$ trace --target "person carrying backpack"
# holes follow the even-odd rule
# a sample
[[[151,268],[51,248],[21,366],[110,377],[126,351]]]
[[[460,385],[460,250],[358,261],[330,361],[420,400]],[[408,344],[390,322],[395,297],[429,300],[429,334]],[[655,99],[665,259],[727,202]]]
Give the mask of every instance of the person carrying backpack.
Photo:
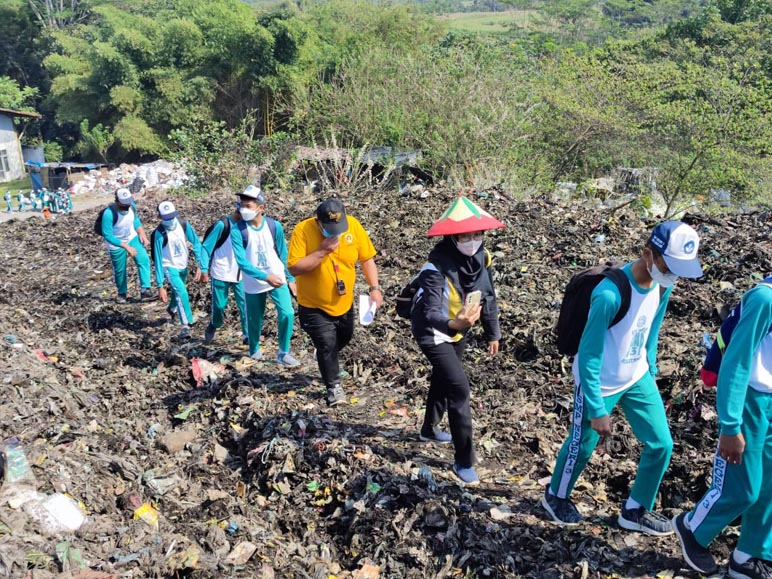
[[[158,293],[151,289],[150,260],[145,247],[150,244],[138,215],[137,209],[133,198],[127,189],[121,187],[116,191],[114,203],[102,210],[95,226],[104,239],[111,261],[118,294],[116,303],[127,303],[128,284],[126,271],[127,256],[132,257],[137,267],[141,290],[141,301],[151,301],[157,299]],[[48,209],[44,204],[44,213]]]
[[[153,233],[153,258],[155,270],[156,282],[159,288],[159,297],[163,303],[169,303],[167,311],[173,320],[178,316],[181,325],[180,338],[190,338],[190,325],[195,322],[190,304],[188,291],[186,286],[189,258],[188,241],[191,245],[198,264],[203,262],[202,256],[201,243],[192,225],[181,218],[172,201],[164,201],[158,205],[158,213],[161,223]],[[200,268],[194,277],[194,281],[200,281],[202,276]],[[171,289],[171,304],[169,297],[164,281]]]
[[[772,292],[772,279],[768,278],[743,295],[738,321],[732,332],[718,370],[716,399],[719,427],[719,441],[714,459],[711,486],[691,511],[678,514],[672,523],[681,545],[684,558],[693,569],[705,575],[716,573],[718,568],[707,546],[738,516],[742,517],[739,539],[727,565],[729,577],[740,579],[772,579],[772,455]]]
[[[497,354],[501,336],[498,319],[498,310],[491,272],[489,253],[483,248],[484,231],[506,226],[463,196],[459,197],[429,230],[427,236],[443,236],[431,252],[416,281],[417,289],[411,314],[411,328],[413,336],[432,367],[424,421],[419,433],[419,440],[446,444],[452,442],[455,450],[452,472],[464,483],[470,485],[479,484],[479,478],[474,467],[475,459],[470,401],[470,386],[462,361],[468,330],[481,319],[490,357]],[[442,431],[439,425],[447,411],[450,434]]]
[[[230,239],[236,261],[243,274],[243,278],[246,306],[250,356],[258,361],[263,359],[260,343],[267,297],[270,296],[277,311],[278,323],[278,351],[276,362],[287,367],[299,366],[299,361],[289,352],[294,324],[294,314],[291,293],[295,293],[295,280],[287,268],[287,247],[282,226],[279,222],[264,215],[266,201],[265,194],[260,188],[250,185],[239,195],[241,221],[231,228]]]
[[[559,452],[551,481],[542,500],[543,507],[556,523],[574,526],[583,520],[569,496],[601,436],[612,436],[611,411],[619,403],[635,435],[643,445],[635,482],[618,518],[618,523],[622,528],[662,537],[673,532],[669,520],[652,511],[660,484],[670,460],[673,445],[662,399],[655,383],[658,336],[673,286],[678,277],[697,278],[703,274],[698,259],[699,237],[693,228],[682,222],[667,220],[654,228],[639,259],[621,267],[630,287],[628,310],[620,320],[614,323],[623,301],[622,291],[612,278],[604,279],[592,290],[588,315],[573,364],[575,387],[571,431]]]
[[[236,260],[230,237],[230,231],[240,222],[239,203],[237,209],[230,215],[223,216],[208,229],[204,236],[201,268],[203,273],[203,282],[211,280],[211,309],[210,320],[205,330],[205,342],[210,343],[214,338],[217,329],[223,326],[224,314],[228,304],[229,292],[232,291],[239,311],[242,334],[242,344],[249,345],[246,306],[241,271]]]

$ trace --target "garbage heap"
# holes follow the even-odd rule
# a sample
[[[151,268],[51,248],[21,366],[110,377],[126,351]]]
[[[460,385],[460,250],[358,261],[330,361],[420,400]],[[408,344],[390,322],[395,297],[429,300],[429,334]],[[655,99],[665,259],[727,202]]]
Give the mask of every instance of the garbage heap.
[[[349,404],[327,410],[310,341],[298,327],[291,347],[304,364],[297,371],[250,359],[242,345],[235,309],[212,345],[201,341],[208,310],[208,287],[190,283],[191,299],[199,321],[192,340],[179,341],[161,303],[115,304],[108,256],[92,229],[96,209],[54,221],[9,222],[0,232],[0,344],[5,362],[0,384],[0,426],[4,479],[0,492],[0,577],[357,577],[633,577],[678,576],[683,567],[677,542],[621,532],[614,519],[627,496],[640,450],[623,417],[614,415],[614,435],[601,443],[572,496],[589,522],[570,531],[551,525],[538,505],[569,423],[573,390],[569,360],[557,355],[553,332],[564,286],[575,271],[608,259],[636,259],[654,222],[642,221],[629,207],[604,212],[573,202],[539,199],[516,201],[495,190],[467,194],[509,227],[485,236],[493,256],[503,335],[500,355],[490,360],[482,335],[473,332],[464,361],[473,387],[472,409],[482,485],[472,490],[459,487],[448,473],[453,449],[418,442],[429,368],[410,335],[409,324],[395,315],[392,300],[421,267],[433,243],[423,235],[457,193],[439,188],[403,191],[345,195],[349,213],[362,221],[379,251],[377,261],[387,302],[371,326],[357,328],[352,345],[341,355]],[[675,443],[674,457],[660,492],[658,509],[668,515],[692,505],[708,487],[716,435],[715,393],[699,384],[700,358],[723,313],[770,268],[768,214],[685,217],[702,236],[701,256],[707,273],[700,281],[679,280],[661,333],[658,384],[665,401]],[[234,199],[223,192],[191,199],[166,191],[200,235],[219,216],[234,209]],[[320,196],[306,193],[270,192],[267,211],[289,230],[312,214]],[[148,230],[158,223],[152,209],[164,198],[151,193],[139,208]],[[276,348],[275,314],[268,312],[263,346],[270,355]],[[731,529],[716,542],[716,554],[725,556],[734,542]]]

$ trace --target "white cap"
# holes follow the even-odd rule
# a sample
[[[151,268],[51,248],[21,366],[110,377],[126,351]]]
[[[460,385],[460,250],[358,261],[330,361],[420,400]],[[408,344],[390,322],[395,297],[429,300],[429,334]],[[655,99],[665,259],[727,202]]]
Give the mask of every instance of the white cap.
[[[134,202],[131,192],[126,188],[119,188],[116,192],[116,197],[119,203],[123,205],[129,205]]]
[[[159,215],[162,220],[170,220],[178,216],[179,214],[174,205],[171,201],[165,201],[160,203],[158,207],[158,211]]]
[[[667,221],[657,225],[652,232],[649,241],[660,253],[671,272],[681,277],[688,278],[698,278],[702,276],[703,272],[697,257],[700,240],[696,231],[688,224],[678,221]]]

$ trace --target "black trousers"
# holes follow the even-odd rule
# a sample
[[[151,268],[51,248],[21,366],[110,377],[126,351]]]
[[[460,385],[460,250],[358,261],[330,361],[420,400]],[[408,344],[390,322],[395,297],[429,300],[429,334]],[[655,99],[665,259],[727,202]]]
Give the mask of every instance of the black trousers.
[[[470,405],[470,386],[461,361],[465,346],[465,339],[458,342],[419,347],[432,365],[430,387],[426,402],[426,410],[422,432],[428,435],[439,424],[446,411],[455,452],[455,462],[459,467],[468,468],[474,464],[475,458],[472,436],[473,432]]]
[[[299,306],[298,316],[301,327],[310,337],[316,349],[316,355],[319,368],[325,386],[329,388],[340,381],[339,374],[340,370],[338,354],[352,339],[354,331],[354,311],[353,303],[351,309],[341,316],[332,316],[320,309],[310,308]]]

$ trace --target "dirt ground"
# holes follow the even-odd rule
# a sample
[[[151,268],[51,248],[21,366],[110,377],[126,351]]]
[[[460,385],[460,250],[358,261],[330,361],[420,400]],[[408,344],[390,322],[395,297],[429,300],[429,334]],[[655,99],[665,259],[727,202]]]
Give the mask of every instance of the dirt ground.
[[[500,356],[489,360],[479,331],[472,336],[464,361],[474,390],[472,405],[482,486],[463,489],[448,474],[453,449],[418,442],[429,367],[411,337],[408,323],[394,315],[393,299],[424,262],[432,243],[423,234],[453,199],[453,191],[432,191],[430,196],[362,193],[345,199],[350,214],[359,218],[372,235],[387,303],[372,326],[360,327],[342,357],[349,405],[326,409],[311,342],[297,324],[291,347],[304,364],[295,371],[246,358],[234,309],[211,346],[201,340],[209,307],[207,287],[190,283],[193,307],[199,319],[192,340],[180,342],[160,303],[117,305],[105,245],[92,231],[96,208],[47,222],[41,219],[7,221],[0,230],[0,345],[5,366],[0,384],[0,442],[24,452],[35,480],[24,482],[42,495],[67,494],[81,503],[88,520],[75,532],[51,531],[29,509],[0,498],[0,577],[339,577],[523,577],[534,578],[689,577],[675,537],[656,539],[620,530],[615,521],[636,470],[639,449],[623,417],[615,414],[615,431],[593,457],[572,496],[588,522],[567,531],[548,522],[539,502],[570,420],[572,385],[569,361],[556,354],[553,332],[563,288],[573,272],[607,258],[637,258],[651,224],[621,210],[614,214],[546,200],[515,202],[493,191],[470,197],[509,225],[485,237],[493,255],[503,334]],[[725,218],[688,217],[701,235],[706,276],[698,281],[679,280],[660,336],[659,381],[676,446],[656,507],[669,516],[690,506],[708,489],[716,429],[713,391],[701,389],[698,376],[704,333],[716,331],[719,309],[734,302],[770,268],[769,224],[765,213]],[[207,198],[171,197],[200,234],[233,204],[232,197],[213,195]],[[319,198],[273,193],[267,211],[288,229],[312,214]],[[716,556],[726,558],[739,530],[732,526],[713,544]],[[275,314],[268,311],[264,347],[269,355],[276,352]],[[156,224],[152,210],[160,197],[139,202],[148,229]],[[7,497],[15,483],[4,483],[0,497]]]

